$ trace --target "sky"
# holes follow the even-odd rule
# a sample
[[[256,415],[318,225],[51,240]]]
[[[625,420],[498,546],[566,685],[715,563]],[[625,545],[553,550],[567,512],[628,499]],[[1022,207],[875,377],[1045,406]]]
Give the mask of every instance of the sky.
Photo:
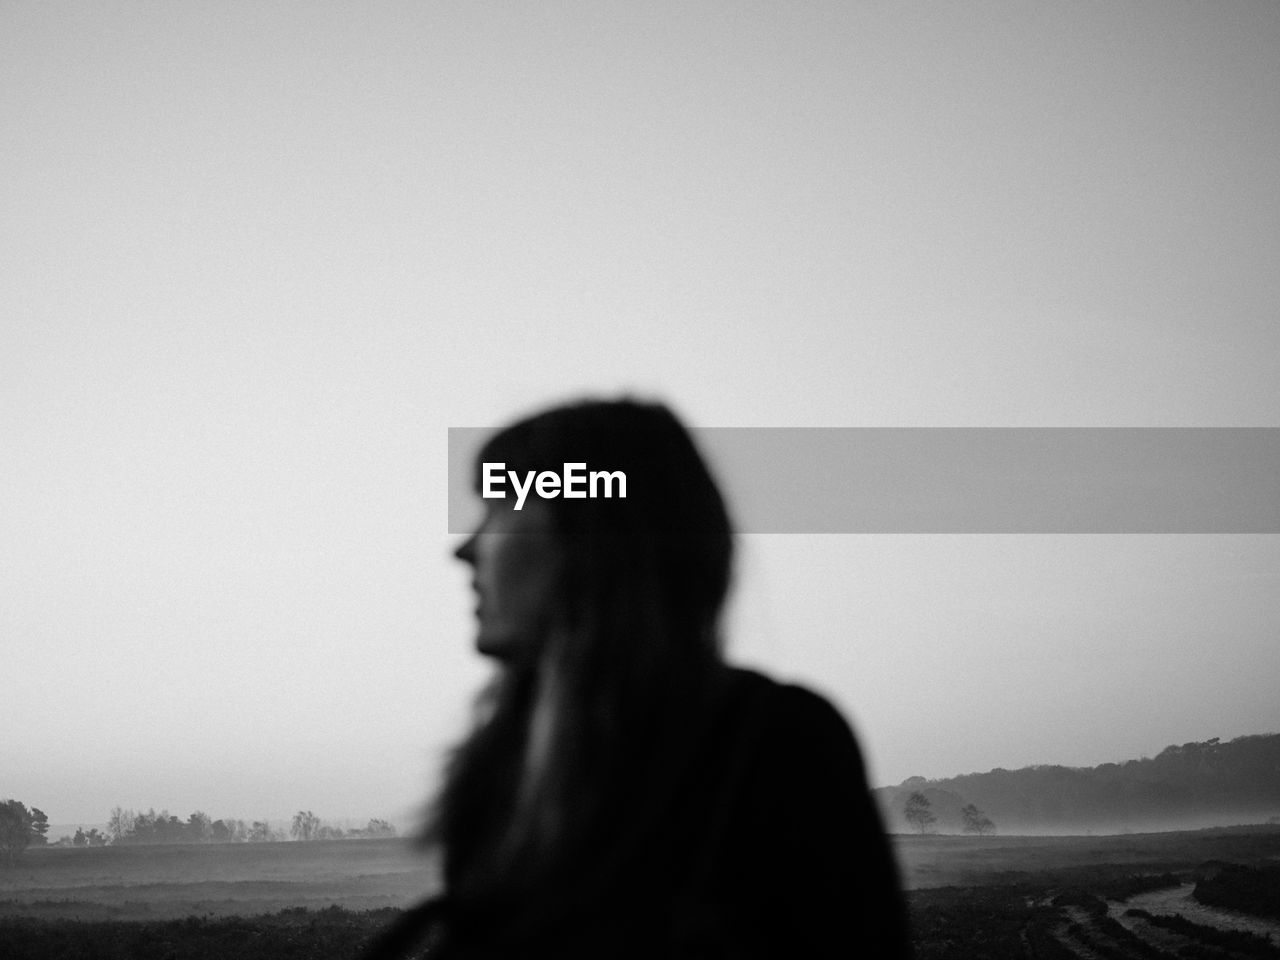
[[[0,3],[0,635],[6,664],[0,706],[0,794],[42,808],[54,823],[102,823],[113,806],[266,820],[309,808],[326,820],[413,819],[490,668],[473,653],[469,575],[452,557],[446,510],[447,428],[492,427],[565,398],[626,393],[667,401],[695,427],[1280,427],[1280,123],[1280,7],[1273,3],[617,3]],[[1280,730],[1280,539],[1273,535],[825,535],[743,535],[728,634],[732,659],[824,692],[855,724],[874,784],[1042,763],[1089,765],[1155,754],[1167,744]]]

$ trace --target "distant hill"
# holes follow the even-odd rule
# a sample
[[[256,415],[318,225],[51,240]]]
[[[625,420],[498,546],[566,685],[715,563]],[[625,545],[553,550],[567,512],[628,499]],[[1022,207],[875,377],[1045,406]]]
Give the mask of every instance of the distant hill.
[[[873,791],[890,832],[913,832],[903,815],[904,802],[912,792],[922,792],[930,801],[937,833],[962,833],[961,806],[974,804],[994,822],[998,833],[1009,834],[1147,832],[1252,823],[1280,822],[1280,733],[1239,737],[1223,744],[1218,739],[1167,747],[1155,757],[1083,768],[1036,766],[1010,771],[1003,768],[934,781],[915,776],[896,786]]]

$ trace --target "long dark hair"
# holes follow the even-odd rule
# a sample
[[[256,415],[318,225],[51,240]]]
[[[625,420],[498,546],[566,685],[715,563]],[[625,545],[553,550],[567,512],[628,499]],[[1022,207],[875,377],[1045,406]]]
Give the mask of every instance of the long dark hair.
[[[483,448],[477,462],[503,462],[510,471],[556,470],[571,462],[627,475],[627,497],[546,500],[565,562],[558,595],[558,627],[543,643],[536,658],[505,663],[478,701],[475,728],[453,754],[425,836],[442,851],[449,899],[464,904],[503,903],[506,923],[545,916],[571,902],[583,902],[607,886],[672,801],[668,786],[713,705],[723,675],[718,618],[730,584],[733,543],[725,502],[688,432],[665,405],[625,400],[579,402],[547,410],[499,431]]]

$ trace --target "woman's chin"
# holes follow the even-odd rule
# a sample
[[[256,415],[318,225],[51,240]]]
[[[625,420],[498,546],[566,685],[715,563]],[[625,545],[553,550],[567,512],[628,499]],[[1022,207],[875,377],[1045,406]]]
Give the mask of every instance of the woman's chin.
[[[509,660],[514,658],[516,652],[519,648],[519,644],[509,637],[489,634],[482,631],[477,636],[475,643],[475,650],[482,656],[500,660]]]

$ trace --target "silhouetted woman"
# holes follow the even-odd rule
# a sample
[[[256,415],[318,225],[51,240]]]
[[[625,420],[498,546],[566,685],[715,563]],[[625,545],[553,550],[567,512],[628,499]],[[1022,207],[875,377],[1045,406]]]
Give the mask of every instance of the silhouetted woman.
[[[625,401],[568,404],[519,422],[492,437],[477,459],[521,476],[574,463],[626,475],[626,496],[542,499],[532,490],[519,511],[513,497],[486,500],[486,518],[456,554],[475,570],[479,652],[496,659],[498,671],[480,699],[474,729],[453,755],[425,837],[443,856],[446,894],[408,913],[374,950],[377,957],[508,958],[897,958],[909,952],[893,859],[866,785],[859,751],[848,725],[828,701],[809,691],[726,665],[721,657],[719,618],[730,580],[732,536],[724,501],[688,433],[664,406]]]

